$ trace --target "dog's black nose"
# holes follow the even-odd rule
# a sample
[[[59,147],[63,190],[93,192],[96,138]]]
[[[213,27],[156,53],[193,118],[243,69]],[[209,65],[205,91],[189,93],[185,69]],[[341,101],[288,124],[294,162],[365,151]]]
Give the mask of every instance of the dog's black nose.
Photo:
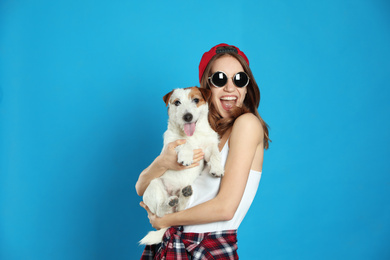
[[[183,120],[187,122],[190,122],[193,118],[192,114],[191,113],[187,113],[183,116]]]

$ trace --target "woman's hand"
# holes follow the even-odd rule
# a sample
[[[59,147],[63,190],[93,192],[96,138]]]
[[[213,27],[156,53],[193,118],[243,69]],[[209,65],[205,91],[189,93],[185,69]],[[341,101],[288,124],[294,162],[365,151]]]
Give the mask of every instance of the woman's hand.
[[[182,170],[187,169],[198,166],[200,161],[203,159],[204,154],[201,149],[195,149],[193,152],[193,163],[188,166],[184,166],[178,163],[177,153],[175,149],[178,146],[184,144],[187,140],[181,139],[170,143],[166,146],[160,155],[145,169],[141,173],[136,184],[136,191],[139,196],[143,196],[146,189],[152,180],[159,177],[164,174],[168,170]]]
[[[178,158],[177,157],[177,153],[175,149],[176,147],[185,143],[186,143],[186,139],[180,139],[175,141],[168,144],[164,149],[160,155],[160,163],[162,167],[166,170],[175,170],[177,171],[195,167],[199,165],[199,161],[203,159],[204,154],[202,150],[200,149],[195,149],[194,151],[193,162],[192,164],[188,166],[184,166],[177,162]]]
[[[161,222],[162,222],[163,218],[161,218],[151,212],[148,207],[144,202],[140,202],[140,206],[144,208],[147,212],[149,220],[153,228],[157,229],[158,230],[165,227],[166,226],[163,226]]]

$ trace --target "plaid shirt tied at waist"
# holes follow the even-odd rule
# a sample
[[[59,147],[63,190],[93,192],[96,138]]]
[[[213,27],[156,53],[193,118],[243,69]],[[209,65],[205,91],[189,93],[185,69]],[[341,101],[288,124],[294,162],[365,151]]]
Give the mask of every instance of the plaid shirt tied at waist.
[[[228,259],[234,260],[238,259],[237,250],[237,235],[236,230],[219,231],[207,233],[183,233],[183,227],[171,227],[165,232],[162,243],[158,245],[154,245],[146,246],[142,256],[140,260],[150,260],[154,259],[169,260],[191,260]]]

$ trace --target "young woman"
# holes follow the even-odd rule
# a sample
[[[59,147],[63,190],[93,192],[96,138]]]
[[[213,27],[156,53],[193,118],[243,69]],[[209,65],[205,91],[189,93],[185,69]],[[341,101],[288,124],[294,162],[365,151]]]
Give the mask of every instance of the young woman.
[[[164,235],[164,240],[160,245],[147,246],[141,259],[238,259],[236,233],[255,196],[261,176],[264,150],[268,148],[268,127],[259,114],[257,110],[260,100],[259,88],[249,67],[249,61],[245,54],[235,46],[224,44],[219,44],[203,54],[199,67],[199,77],[201,88],[211,89],[212,94],[209,103],[209,120],[212,128],[220,134],[220,148],[222,160],[225,165],[225,175],[221,178],[214,178],[207,174],[199,176],[192,186],[194,192],[186,210],[164,216],[160,218],[151,213],[144,203],[140,203],[147,211],[152,226],[157,229],[165,227],[170,227]],[[136,185],[137,194],[142,196],[151,180],[162,175],[168,169],[180,170],[187,168],[177,163],[177,156],[174,148],[186,141],[180,140],[172,143],[154,160],[152,164],[141,173]],[[190,167],[196,166],[203,157],[202,150],[194,150],[194,163]]]

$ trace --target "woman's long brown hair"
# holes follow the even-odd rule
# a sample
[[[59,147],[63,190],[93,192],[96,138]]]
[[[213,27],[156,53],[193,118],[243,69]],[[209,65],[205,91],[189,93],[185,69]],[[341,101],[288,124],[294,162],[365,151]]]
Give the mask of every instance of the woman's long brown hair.
[[[257,109],[259,105],[260,101],[260,93],[259,88],[255,80],[251,70],[246,62],[239,54],[233,53],[219,53],[214,56],[210,61],[207,66],[203,74],[201,81],[201,88],[211,89],[210,88],[208,79],[211,75],[211,68],[214,61],[219,58],[223,56],[228,55],[233,57],[237,59],[241,64],[245,72],[249,75],[250,81],[247,87],[247,91],[242,107],[237,107],[230,111],[232,116],[233,117],[227,118],[223,118],[218,112],[214,104],[210,102],[209,111],[209,121],[213,129],[221,136],[229,129],[233,126],[235,120],[241,115],[245,113],[251,112],[259,119],[264,131],[264,137],[263,141],[265,149],[268,149],[270,140],[269,137],[268,125],[265,122],[261,117]]]

